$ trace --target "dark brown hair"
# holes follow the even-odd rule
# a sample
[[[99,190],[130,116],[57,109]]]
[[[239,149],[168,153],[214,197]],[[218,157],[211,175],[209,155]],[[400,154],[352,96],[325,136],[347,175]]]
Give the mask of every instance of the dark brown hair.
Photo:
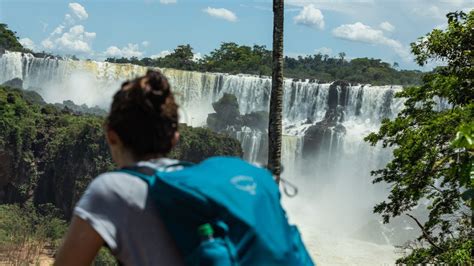
[[[158,155],[166,155],[172,148],[172,141],[178,128],[178,107],[175,102],[174,97],[167,79],[160,71],[148,70],[146,75],[123,83],[121,89],[114,95],[109,116],[107,117],[106,126],[117,133],[125,147],[129,149],[137,159],[143,159],[143,157]]]

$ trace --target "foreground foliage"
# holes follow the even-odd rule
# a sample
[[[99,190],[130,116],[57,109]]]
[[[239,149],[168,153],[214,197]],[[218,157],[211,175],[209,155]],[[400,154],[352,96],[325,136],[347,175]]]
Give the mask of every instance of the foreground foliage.
[[[49,257],[53,255],[56,248],[57,248],[66,229],[66,223],[57,212],[55,208],[50,205],[43,205],[36,207],[29,201],[22,206],[18,205],[0,205],[0,264],[11,264],[15,265],[34,264],[38,263],[41,256]]]
[[[419,65],[425,65],[429,59],[443,61],[446,65],[425,76],[421,86],[406,88],[396,96],[406,98],[404,109],[394,121],[384,120],[378,133],[371,133],[366,139],[373,145],[381,142],[384,147],[393,147],[394,159],[383,169],[374,171],[375,183],[384,182],[389,184],[391,190],[387,200],[377,205],[374,210],[382,214],[385,222],[389,222],[390,218],[405,214],[409,215],[419,226],[423,233],[416,245],[411,245],[412,254],[398,261],[404,263],[431,263],[468,264],[472,263],[473,246],[472,195],[473,184],[474,126],[474,10],[467,14],[461,12],[448,14],[448,28],[444,30],[435,29],[428,35],[412,45],[412,50]],[[429,208],[429,217],[416,217],[416,208]]]
[[[74,205],[92,179],[100,173],[113,168],[102,129],[103,117],[78,113],[66,106],[62,110],[56,106],[46,104],[40,96],[34,92],[0,86],[0,264],[5,263],[19,265],[36,264],[41,256],[51,259],[65,231],[66,221],[70,216]],[[214,133],[208,129],[180,126],[181,140],[172,153],[171,157],[196,162],[213,155],[227,155],[242,156],[242,150],[238,141],[221,134]],[[95,261],[96,265],[113,265],[116,261],[107,250],[103,249]]]
[[[0,203],[23,203],[30,199],[36,204],[52,203],[60,209],[66,217],[70,216],[73,206],[92,179],[99,174],[113,168],[103,132],[103,116],[78,114],[67,108],[61,110],[52,105],[44,104],[40,96],[33,92],[0,87]],[[177,146],[172,153],[172,157],[193,162],[197,162],[214,155],[227,155],[242,156],[242,150],[238,141],[221,134],[214,133],[207,129],[189,127],[181,125],[181,139]]]
[[[52,262],[54,255],[62,240],[67,228],[67,224],[60,213],[60,211],[50,204],[36,206],[30,201],[22,205],[16,204],[0,205],[0,264],[15,265],[35,265],[48,263]],[[95,260],[94,265],[115,265],[116,261],[106,248],[102,248],[99,254]]]

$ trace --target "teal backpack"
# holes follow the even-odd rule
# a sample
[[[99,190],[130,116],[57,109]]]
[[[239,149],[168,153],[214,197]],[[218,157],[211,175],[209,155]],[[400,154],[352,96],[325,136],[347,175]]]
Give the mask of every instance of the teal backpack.
[[[141,178],[148,183],[150,193],[167,228],[175,240],[178,249],[184,258],[187,265],[231,266],[244,265],[284,265],[305,266],[314,265],[301,239],[300,234],[295,226],[288,223],[287,216],[280,203],[280,193],[271,173],[266,169],[254,166],[238,158],[228,157],[212,157],[198,164],[181,163],[182,169],[169,171],[137,166],[119,170]]]

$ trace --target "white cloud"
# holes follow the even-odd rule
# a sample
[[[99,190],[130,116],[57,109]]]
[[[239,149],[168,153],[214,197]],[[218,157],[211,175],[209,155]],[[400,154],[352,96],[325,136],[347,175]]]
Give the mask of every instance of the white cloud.
[[[162,51],[160,53],[150,56],[150,57],[154,59],[155,58],[161,58],[166,56],[172,53],[170,52],[172,51],[166,50]]]
[[[387,21],[383,22],[378,26],[383,30],[388,32],[392,32],[396,29],[395,28],[392,24]]]
[[[163,4],[176,4],[177,2],[177,0],[160,0],[160,3]]]
[[[148,41],[144,41],[140,44],[144,47],[148,47],[150,44],[150,42]]]
[[[304,6],[302,10],[300,11],[298,15],[293,18],[295,23],[298,24],[303,25],[317,29],[323,29],[325,24],[324,21],[324,17],[321,11],[318,9],[313,5],[306,5],[308,6]]]
[[[139,46],[138,44],[134,44],[128,43],[126,47],[119,48],[116,46],[112,46],[108,47],[104,54],[109,57],[124,57],[128,58],[133,57],[141,57],[143,54],[143,52],[139,50]]]
[[[91,32],[86,32],[84,26],[80,25],[75,25],[68,30],[70,31],[65,32],[59,37],[53,40],[50,40],[50,47],[52,43],[52,49],[69,53],[88,53],[92,52],[91,46],[91,42],[95,39],[97,33]]]
[[[331,48],[325,47],[320,47],[322,48],[315,49],[315,53],[317,54],[319,53],[325,55],[323,54],[330,55],[334,52],[333,51]]]
[[[69,8],[70,10],[73,14],[76,17],[80,20],[84,20],[88,18],[88,14],[83,6],[78,3],[69,3]]]
[[[202,59],[202,54],[198,52],[199,53],[194,53],[193,55],[193,59],[191,60],[196,61],[197,61],[201,59]]]
[[[49,36],[41,42],[42,48],[48,50],[60,53],[81,54],[92,54],[93,52],[91,45],[93,40],[96,38],[96,33],[86,31],[83,25],[76,24],[76,20],[85,20],[88,18],[88,14],[84,7],[77,3],[70,3],[69,7],[71,14],[66,14],[63,22],[52,31]]]
[[[333,30],[332,33],[335,37],[352,41],[366,43],[376,45],[382,45],[387,46],[393,49],[399,56],[408,61],[410,58],[410,54],[407,48],[402,45],[399,41],[384,36],[384,32],[373,28],[360,22],[352,24],[345,24],[338,27]]]
[[[19,40],[20,44],[24,47],[28,49],[35,50],[36,47],[34,42],[31,39],[27,38],[23,38]]]
[[[57,27],[56,27],[50,35],[52,36],[54,35],[58,35],[62,34],[65,27],[66,26],[61,25]]]
[[[233,22],[237,21],[237,17],[236,14],[229,10],[224,8],[214,8],[208,7],[205,9],[203,9],[203,11],[213,17],[214,17],[226,20],[232,22]]]
[[[73,16],[69,14],[65,14],[64,21],[66,25],[74,25],[76,23],[73,17],[71,17]]]
[[[445,18],[445,11],[441,10],[438,6],[433,5],[429,6],[425,6],[415,7],[412,12],[419,16],[431,18],[439,20],[444,20]]]
[[[357,9],[366,7],[374,5],[374,0],[289,0],[284,3],[291,6],[304,7],[309,5],[313,5],[317,8],[321,10],[328,10],[345,13],[357,13]]]
[[[457,10],[468,11],[474,9],[474,0],[433,0],[429,1],[425,0],[417,0],[409,3],[412,5],[410,11],[416,16],[423,17],[429,19],[434,20],[435,23],[439,23],[447,21],[446,14]]]
[[[44,48],[48,50],[52,50],[54,48],[54,44],[49,38],[44,40],[41,43],[41,44],[43,47]]]

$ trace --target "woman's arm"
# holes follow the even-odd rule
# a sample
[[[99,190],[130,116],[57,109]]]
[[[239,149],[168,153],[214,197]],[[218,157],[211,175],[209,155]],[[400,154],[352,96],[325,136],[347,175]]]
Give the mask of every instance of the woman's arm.
[[[91,264],[101,247],[103,246],[104,242],[103,238],[96,232],[90,224],[77,216],[73,216],[68,232],[62,245],[56,255],[55,265],[58,266],[65,265],[70,266],[70,265],[74,266],[91,265]]]

